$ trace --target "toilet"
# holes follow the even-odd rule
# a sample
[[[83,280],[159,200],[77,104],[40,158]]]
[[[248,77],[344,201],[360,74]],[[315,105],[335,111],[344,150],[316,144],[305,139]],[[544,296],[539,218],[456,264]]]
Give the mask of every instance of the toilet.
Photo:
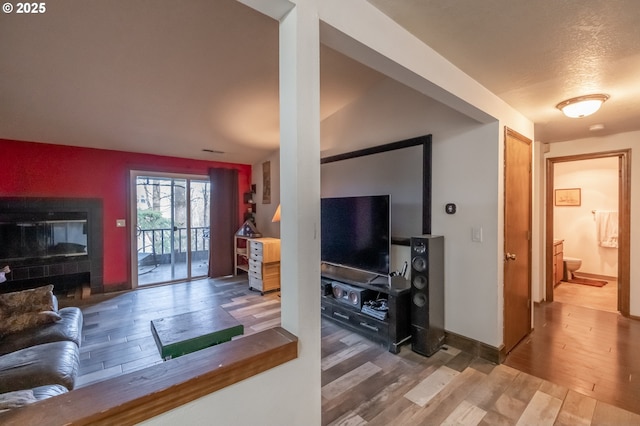
[[[582,261],[580,258],[565,257],[563,259],[566,274],[565,278],[567,281],[573,279],[573,273],[581,267]]]

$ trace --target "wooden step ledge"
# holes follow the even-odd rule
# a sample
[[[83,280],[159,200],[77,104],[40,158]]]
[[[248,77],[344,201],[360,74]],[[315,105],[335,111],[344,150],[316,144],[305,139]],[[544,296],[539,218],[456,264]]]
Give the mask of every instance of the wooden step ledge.
[[[153,417],[289,361],[298,358],[297,337],[280,327],[276,327],[186,355],[140,370],[97,383],[17,409],[0,414],[0,425],[34,425],[38,424],[93,425],[132,425]]]

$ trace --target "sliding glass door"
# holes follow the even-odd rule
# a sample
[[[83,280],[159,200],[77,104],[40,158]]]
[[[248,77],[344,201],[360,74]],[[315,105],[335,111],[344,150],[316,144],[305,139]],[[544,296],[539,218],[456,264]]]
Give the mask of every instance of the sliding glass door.
[[[134,247],[135,252],[133,273],[135,285],[140,286],[186,280],[207,275],[209,254],[209,195],[210,185],[207,177],[184,176],[138,172],[132,172],[132,177],[135,211],[132,215],[135,224]]]
[[[207,276],[208,272],[209,260],[210,222],[210,183],[207,177],[207,180],[188,180],[189,186],[190,224],[190,276],[195,277]]]

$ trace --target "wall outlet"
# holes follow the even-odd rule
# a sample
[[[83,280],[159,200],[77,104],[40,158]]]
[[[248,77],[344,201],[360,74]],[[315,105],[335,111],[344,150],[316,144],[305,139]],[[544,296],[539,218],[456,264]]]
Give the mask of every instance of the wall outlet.
[[[124,219],[119,219],[117,220],[116,221],[116,227],[125,227],[126,225],[126,220]]]

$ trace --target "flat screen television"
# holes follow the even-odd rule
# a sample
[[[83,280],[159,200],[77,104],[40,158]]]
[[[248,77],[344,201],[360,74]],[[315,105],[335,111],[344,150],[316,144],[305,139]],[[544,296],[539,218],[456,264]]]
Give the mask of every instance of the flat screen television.
[[[377,196],[366,196],[327,198],[321,198],[321,260],[330,264],[347,267],[387,276],[390,268],[390,195],[379,195]]]

